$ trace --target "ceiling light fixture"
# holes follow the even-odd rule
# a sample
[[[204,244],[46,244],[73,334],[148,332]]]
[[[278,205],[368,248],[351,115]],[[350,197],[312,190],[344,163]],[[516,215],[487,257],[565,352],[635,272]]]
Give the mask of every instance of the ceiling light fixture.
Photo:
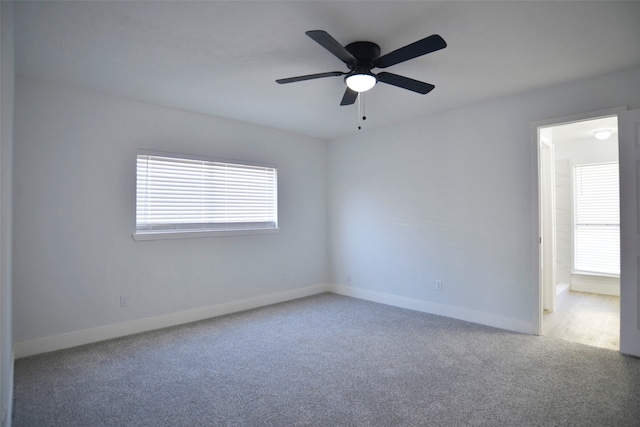
[[[603,129],[596,131],[593,133],[595,138],[599,140],[605,140],[609,138],[612,134],[612,130],[610,129]]]
[[[365,92],[369,90],[374,87],[377,82],[377,79],[375,75],[371,73],[361,73],[356,73],[350,74],[345,78],[345,82],[350,89],[357,92]]]

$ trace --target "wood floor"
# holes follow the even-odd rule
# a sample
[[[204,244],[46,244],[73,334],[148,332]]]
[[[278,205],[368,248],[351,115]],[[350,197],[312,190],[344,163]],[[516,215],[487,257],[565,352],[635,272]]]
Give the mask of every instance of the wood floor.
[[[553,313],[545,313],[543,319],[543,335],[568,341],[619,351],[620,297],[579,292],[567,290],[557,296],[557,310]]]

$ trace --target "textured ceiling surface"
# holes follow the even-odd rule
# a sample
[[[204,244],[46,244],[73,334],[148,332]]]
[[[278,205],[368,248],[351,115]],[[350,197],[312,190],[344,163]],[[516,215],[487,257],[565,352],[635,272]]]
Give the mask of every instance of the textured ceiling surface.
[[[523,1],[501,2],[297,1],[224,2],[190,1],[92,2],[24,1],[15,5],[16,71],[19,76],[81,87],[96,91],[328,139],[357,132],[357,105],[338,106],[345,87],[341,76],[282,85],[274,83],[279,78],[346,69],[343,63],[304,34],[306,30],[323,29],[344,45],[361,39],[379,44],[383,54],[435,33],[444,37],[449,47],[384,70],[434,84],[436,88],[425,96],[380,83],[365,95],[366,130],[542,87],[640,65],[640,2]]]

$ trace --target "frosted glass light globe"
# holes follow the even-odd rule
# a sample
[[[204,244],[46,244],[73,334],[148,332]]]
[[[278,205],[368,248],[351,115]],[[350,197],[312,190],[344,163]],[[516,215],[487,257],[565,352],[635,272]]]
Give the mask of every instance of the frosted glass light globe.
[[[352,90],[358,92],[365,92],[373,88],[377,82],[377,78],[371,74],[366,74],[360,73],[358,74],[354,74],[347,76],[345,80],[348,87]]]

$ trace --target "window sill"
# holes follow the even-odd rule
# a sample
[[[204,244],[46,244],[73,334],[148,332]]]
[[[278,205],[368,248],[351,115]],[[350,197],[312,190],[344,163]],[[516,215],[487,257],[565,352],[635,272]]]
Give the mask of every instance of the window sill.
[[[172,239],[199,238],[233,236],[248,235],[271,234],[278,233],[280,228],[274,228],[272,229],[235,230],[198,231],[173,231],[155,232],[131,233],[134,241],[167,240]]]

